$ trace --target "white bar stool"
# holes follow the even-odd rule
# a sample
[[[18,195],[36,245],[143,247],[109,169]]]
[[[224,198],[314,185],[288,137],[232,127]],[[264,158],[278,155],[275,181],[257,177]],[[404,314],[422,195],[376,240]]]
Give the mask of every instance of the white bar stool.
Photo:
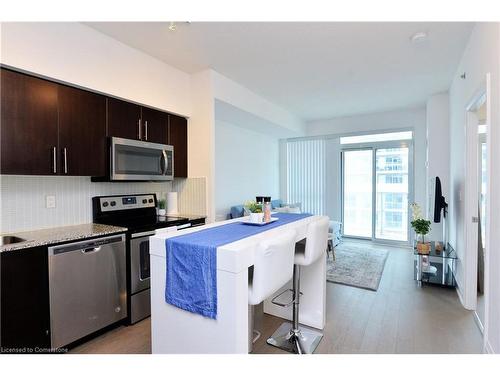
[[[248,302],[251,307],[249,310],[249,351],[250,353],[253,341],[253,306],[261,303],[282,287],[292,278],[293,274],[296,233],[294,230],[288,230],[271,239],[261,242],[256,250],[253,267],[249,269],[249,273]]]
[[[286,322],[281,325],[267,341],[267,343],[274,346],[293,353],[302,354],[312,354],[318,345],[324,334],[299,325],[300,284],[300,270],[301,266],[307,266],[313,264],[325,254],[327,248],[329,221],[328,217],[322,217],[317,220],[309,224],[305,244],[303,240],[296,244],[295,251],[293,274],[293,278],[292,301],[285,305],[278,303],[277,304],[283,306],[288,306],[293,303],[292,309],[293,311],[292,322]]]

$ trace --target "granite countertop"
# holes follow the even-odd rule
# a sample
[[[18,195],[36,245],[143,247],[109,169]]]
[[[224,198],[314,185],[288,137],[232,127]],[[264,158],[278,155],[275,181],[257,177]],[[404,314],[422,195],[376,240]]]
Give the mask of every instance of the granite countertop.
[[[206,215],[192,214],[177,214],[173,216],[183,217],[188,219],[191,220],[206,219],[207,217]]]
[[[25,239],[26,241],[0,246],[0,253],[15,250],[33,247],[55,244],[69,241],[73,241],[125,232],[127,228],[108,225],[90,223],[78,225],[58,227],[38,230],[13,233],[6,233],[1,235],[10,235],[19,237]]]

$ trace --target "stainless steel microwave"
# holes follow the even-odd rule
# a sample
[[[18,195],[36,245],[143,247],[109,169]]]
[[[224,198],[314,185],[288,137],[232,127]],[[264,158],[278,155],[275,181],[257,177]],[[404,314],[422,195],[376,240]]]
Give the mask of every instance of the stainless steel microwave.
[[[112,137],[110,141],[110,179],[113,181],[159,181],[172,180],[174,176],[174,146],[156,143]]]

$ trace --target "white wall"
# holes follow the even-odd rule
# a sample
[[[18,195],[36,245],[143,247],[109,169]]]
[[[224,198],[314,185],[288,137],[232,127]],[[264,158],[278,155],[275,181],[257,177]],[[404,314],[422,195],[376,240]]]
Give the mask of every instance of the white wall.
[[[437,223],[433,223],[434,207],[435,177],[439,175],[442,187],[442,192],[447,202],[450,198],[449,189],[449,154],[450,150],[449,131],[449,97],[448,93],[439,93],[428,98],[426,106],[426,114],[427,132],[426,136],[427,142],[427,167],[426,169],[427,189],[426,210],[428,218],[432,221],[431,232],[429,236],[429,240],[443,240],[443,221]]]
[[[216,196],[220,189],[224,190],[227,183],[224,179],[216,178],[216,170],[220,170],[221,159],[217,157],[217,152],[232,153],[232,163],[243,165],[247,163],[246,156],[235,152],[231,144],[217,139],[215,120],[236,125],[242,132],[246,129],[253,133],[258,132],[265,138],[279,138],[293,134],[298,135],[302,134],[302,122],[287,111],[262,98],[235,82],[210,69],[191,75],[192,107],[192,114],[189,125],[190,131],[188,138],[188,167],[189,175],[193,177],[205,177],[207,192],[207,213],[209,222],[215,220],[216,212],[219,218],[222,208],[219,204],[227,205],[226,210],[233,204],[241,203],[240,199],[233,197],[234,203],[225,202],[221,204]],[[276,178],[279,182],[279,168],[276,172]],[[278,191],[271,196],[280,196]],[[276,145],[274,152],[278,153],[278,146]],[[228,147],[228,150],[218,149]],[[257,188],[258,181],[254,183]],[[215,146],[216,142],[220,145]]]
[[[189,117],[192,111],[191,88],[191,76],[158,60],[79,23],[1,23],[1,63],[19,69],[99,92],[104,93]],[[1,231],[17,231],[52,226],[77,224],[92,221],[90,198],[94,195],[149,192],[166,192],[172,189],[172,183],[157,184],[141,183],[91,183],[89,177],[53,177],[2,176],[1,189]],[[190,143],[198,158],[191,154],[189,171],[200,172],[195,168],[207,155],[206,150]],[[195,199],[196,205],[183,205],[196,213],[205,213],[206,204]],[[45,195],[56,195],[57,209],[45,209]],[[197,189],[185,189],[190,192],[181,196],[185,201],[191,194],[196,194]],[[191,119],[188,124],[188,136],[192,134]],[[179,184],[180,192],[191,183]]]
[[[212,223],[215,219],[214,192],[215,142],[215,106],[213,90],[213,78],[211,70],[205,70],[191,76],[192,104],[192,115],[189,120],[188,145],[188,173],[190,177],[204,177],[206,180],[206,195],[207,221]]]
[[[308,136],[335,135],[344,135],[356,133],[371,133],[379,131],[385,131],[407,129],[414,129],[414,199],[421,207],[425,207],[426,197],[426,113],[425,108],[418,108],[376,113],[314,121],[306,124],[306,131]],[[335,142],[331,141],[328,152],[332,157],[327,171],[333,175],[326,178],[334,185],[332,193],[338,199],[332,198],[327,205],[327,212],[330,217],[340,219],[340,180],[338,177],[340,174],[340,159],[338,155],[340,151],[340,146]],[[335,159],[332,158],[337,155]]]
[[[467,290],[464,280],[464,275],[466,270],[464,262],[465,246],[464,192],[465,182],[465,115],[467,105],[484,82],[487,73],[491,73],[491,123],[489,127],[488,144],[490,152],[488,165],[490,170],[488,190],[493,193],[488,196],[489,202],[489,208],[491,215],[487,221],[486,248],[489,258],[489,267],[486,271],[486,285],[489,295],[489,300],[487,304],[485,337],[488,349],[500,354],[500,253],[498,249],[500,245],[500,214],[500,197],[497,193],[500,189],[500,149],[499,92],[500,28],[498,23],[477,23],[473,30],[457,70],[450,89],[450,223],[450,242],[457,252],[459,258],[457,274],[457,282],[459,286],[459,291],[463,299],[474,294],[474,290]],[[466,79],[459,78],[465,71]]]
[[[302,130],[302,122],[290,113],[253,93],[244,87],[212,70],[208,70],[190,75],[174,68],[142,52],[132,48],[83,24],[77,23],[1,23],[1,63],[19,69],[99,92],[133,101],[189,117],[188,128],[188,173],[190,177],[205,178],[206,186],[206,213],[210,222],[215,219],[215,182],[214,178],[215,158],[214,146],[215,138],[215,99],[220,100],[247,113],[246,119],[262,119],[269,125],[275,126],[274,135],[277,129],[283,129],[298,135]]]
[[[248,200],[254,199],[258,195],[270,196],[274,198],[279,198],[279,140],[262,133],[253,131],[236,125],[216,120],[215,143],[215,184],[216,188],[215,195],[216,219],[222,220],[226,219],[231,206],[241,204]]]
[[[301,120],[286,110],[257,95],[243,86],[213,70],[214,96],[219,100],[223,102],[228,103],[244,112],[254,114],[269,123],[282,128],[284,130],[295,133],[296,136],[304,134],[304,125]]]
[[[145,104],[185,116],[191,115],[190,82],[189,75],[80,23],[1,23],[1,63],[17,68],[104,93]]]

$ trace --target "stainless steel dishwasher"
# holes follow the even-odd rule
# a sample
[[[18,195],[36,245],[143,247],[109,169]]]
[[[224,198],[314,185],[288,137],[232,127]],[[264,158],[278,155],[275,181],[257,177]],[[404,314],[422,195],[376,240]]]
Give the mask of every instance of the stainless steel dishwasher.
[[[79,339],[126,317],[127,312],[126,287],[126,257],[125,234],[116,235],[55,246],[48,248],[49,266],[50,312],[51,328],[51,348],[58,348],[71,343]]]

